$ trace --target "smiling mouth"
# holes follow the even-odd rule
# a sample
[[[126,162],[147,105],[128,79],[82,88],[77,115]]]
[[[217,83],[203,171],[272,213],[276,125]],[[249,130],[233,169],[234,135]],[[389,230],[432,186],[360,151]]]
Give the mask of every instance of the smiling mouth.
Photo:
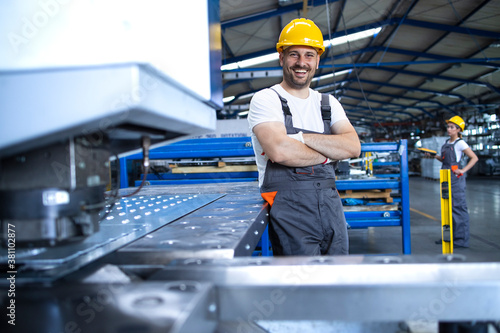
[[[303,69],[293,69],[293,72],[299,75],[303,75],[307,74],[307,70]]]

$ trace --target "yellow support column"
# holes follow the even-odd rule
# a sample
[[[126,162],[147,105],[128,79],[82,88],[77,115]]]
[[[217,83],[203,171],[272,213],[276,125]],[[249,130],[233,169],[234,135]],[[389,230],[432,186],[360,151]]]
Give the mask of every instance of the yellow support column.
[[[449,254],[453,253],[453,238],[452,215],[452,201],[451,186],[450,169],[441,169],[440,172],[441,201],[441,205],[442,247],[442,254]]]
[[[372,156],[372,152],[366,152],[364,156],[365,158],[365,170],[369,176],[372,176],[373,174],[373,161],[371,157]]]

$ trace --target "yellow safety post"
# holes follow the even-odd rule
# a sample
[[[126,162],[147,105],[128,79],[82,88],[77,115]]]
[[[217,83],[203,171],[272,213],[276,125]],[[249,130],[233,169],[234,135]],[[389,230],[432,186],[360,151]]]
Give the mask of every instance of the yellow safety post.
[[[440,172],[441,201],[441,215],[442,237],[442,254],[449,254],[453,253],[453,238],[452,215],[452,201],[451,186],[450,169],[441,169]]]
[[[365,155],[365,170],[369,176],[373,175],[373,159],[371,158],[372,154],[372,152],[366,152]]]

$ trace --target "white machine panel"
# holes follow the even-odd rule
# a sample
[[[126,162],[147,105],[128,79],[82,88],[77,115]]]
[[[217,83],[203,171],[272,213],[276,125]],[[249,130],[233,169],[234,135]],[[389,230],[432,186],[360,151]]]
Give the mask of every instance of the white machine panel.
[[[70,136],[87,135],[94,132],[110,134],[111,139],[134,140],[144,131],[157,135],[159,141],[185,135],[195,135],[213,131],[216,123],[215,109],[222,104],[222,90],[220,70],[220,27],[218,15],[218,2],[210,0],[195,0],[187,2],[152,0],[139,1],[135,0],[71,1],[55,0],[9,1],[0,10],[0,33],[7,38],[0,39],[0,157],[39,147]],[[124,127],[135,130],[122,131]]]
[[[0,13],[0,30],[5,38],[0,38],[0,70],[29,69],[95,65],[125,63],[147,63],[207,100],[211,100],[210,71],[210,48],[220,49],[220,43],[210,43],[209,0],[175,1],[151,0],[103,0],[99,1],[85,0],[74,1],[62,0],[32,0],[18,1],[10,0],[3,4]]]

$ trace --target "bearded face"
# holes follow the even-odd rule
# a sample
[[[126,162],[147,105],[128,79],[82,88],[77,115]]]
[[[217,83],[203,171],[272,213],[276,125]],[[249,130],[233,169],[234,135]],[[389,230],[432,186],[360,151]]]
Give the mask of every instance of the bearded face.
[[[314,76],[315,72],[319,65],[319,56],[315,48],[305,46],[291,46],[280,54],[280,64],[283,68],[283,77],[286,84],[293,89],[299,89],[308,88]]]

